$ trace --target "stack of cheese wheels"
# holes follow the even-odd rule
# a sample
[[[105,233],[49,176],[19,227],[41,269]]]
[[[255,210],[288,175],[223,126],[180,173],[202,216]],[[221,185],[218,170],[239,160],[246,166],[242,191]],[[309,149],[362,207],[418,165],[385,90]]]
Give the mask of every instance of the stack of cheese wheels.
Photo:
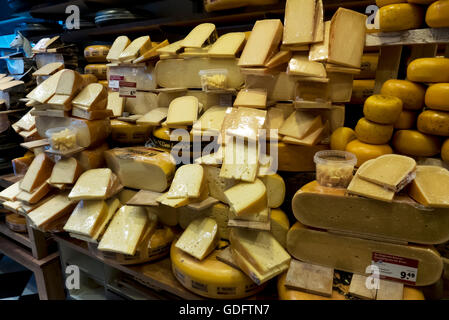
[[[431,3],[427,9],[425,18],[426,24],[430,27],[434,28],[449,27],[449,1],[445,0],[439,0],[434,2],[433,0],[420,0],[422,1],[426,1],[426,3]]]
[[[84,56],[86,60],[89,64],[85,66],[85,74],[92,74],[96,76],[98,80],[102,81],[106,80],[106,75],[107,69],[106,65],[107,61],[106,58],[108,54],[110,49],[110,45],[93,45],[87,46],[84,50]]]

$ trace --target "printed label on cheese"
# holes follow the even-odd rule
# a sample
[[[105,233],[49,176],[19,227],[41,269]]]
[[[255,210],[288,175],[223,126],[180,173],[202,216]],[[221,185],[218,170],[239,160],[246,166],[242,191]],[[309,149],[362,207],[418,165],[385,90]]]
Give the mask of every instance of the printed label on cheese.
[[[116,75],[110,75],[109,80],[109,89],[110,87],[111,91],[118,92],[120,87],[120,81],[122,81],[124,80],[124,76]]]
[[[375,252],[373,252],[372,257],[372,264],[378,267],[379,274],[381,279],[399,281],[409,285],[416,285],[416,281],[418,273],[418,268],[419,262],[418,260],[397,256]]]
[[[137,92],[137,83],[135,82],[130,82],[121,80],[120,82],[119,80],[119,96],[121,97],[132,98],[136,98]]]

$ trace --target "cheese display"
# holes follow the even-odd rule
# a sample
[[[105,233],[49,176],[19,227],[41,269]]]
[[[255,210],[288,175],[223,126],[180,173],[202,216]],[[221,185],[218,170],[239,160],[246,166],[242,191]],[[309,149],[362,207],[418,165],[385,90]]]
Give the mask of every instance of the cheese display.
[[[386,32],[406,30],[419,28],[423,22],[424,18],[424,10],[419,6],[415,4],[407,3],[393,3],[395,4],[386,5],[381,7],[378,12],[379,18],[379,26],[381,31]]]
[[[447,186],[449,183],[449,172],[447,169],[435,166],[417,166],[416,171],[416,178],[412,181],[409,192],[410,196],[418,202],[424,205],[432,207],[440,207],[449,208],[449,203],[448,190]]]
[[[118,62],[121,54],[125,49],[131,42],[129,38],[126,36],[118,36],[114,41],[107,55],[106,59],[110,62]]]
[[[108,168],[102,168],[100,169],[92,169],[84,172],[76,182],[68,196],[72,200],[95,200],[106,199],[121,191],[122,187],[116,175]]]
[[[393,132],[393,125],[385,124],[380,124],[370,121],[365,118],[361,118],[358,122],[355,128],[355,132],[357,136],[358,140],[370,144],[381,145],[385,144],[389,142],[392,136]]]
[[[417,127],[420,132],[433,135],[444,136],[449,136],[449,113],[444,111],[426,110],[418,116],[417,123]]]
[[[213,219],[205,217],[207,218],[202,218],[192,221],[177,241],[175,247],[187,253],[201,261],[202,260],[215,249],[218,242],[218,230],[217,223]]]
[[[410,81],[435,83],[440,82],[445,83],[449,82],[449,58],[420,58],[414,60],[408,65],[407,70],[407,77]]]
[[[425,19],[426,23],[429,27],[436,28],[449,27],[449,23],[447,19],[449,15],[449,4],[445,1],[436,1],[431,3],[426,12]]]
[[[54,163],[45,153],[41,153],[35,157],[24,177],[20,184],[20,189],[30,193],[38,187],[42,185],[51,175]]]
[[[439,139],[434,136],[425,134],[415,130],[398,130],[395,134],[392,140],[392,144],[394,148],[398,153],[410,156],[414,156],[429,157],[433,156],[439,153],[441,144]]]
[[[50,178],[49,182],[52,184],[73,184],[78,178],[82,174],[82,169],[79,163],[75,158],[71,157],[72,158],[62,159],[57,161],[53,168]]]

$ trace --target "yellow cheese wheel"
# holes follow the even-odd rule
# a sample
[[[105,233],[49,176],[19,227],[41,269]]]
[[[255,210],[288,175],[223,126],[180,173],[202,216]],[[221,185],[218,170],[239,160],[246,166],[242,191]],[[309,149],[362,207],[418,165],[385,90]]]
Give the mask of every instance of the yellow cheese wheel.
[[[107,62],[106,57],[107,56],[110,49],[110,46],[106,45],[93,45],[91,46],[87,46],[84,50],[84,56],[87,61],[91,63],[98,63]]]
[[[86,65],[84,70],[86,74],[91,74],[95,75],[98,79],[99,80],[106,80],[107,76],[107,68],[106,64],[90,64]]]
[[[373,80],[353,80],[353,87],[351,99],[350,103],[353,104],[363,104],[366,99],[373,94],[374,87],[375,81]]]
[[[438,0],[430,5],[427,9],[426,13],[425,20],[428,26],[434,28],[449,27],[449,1],[445,0]]]
[[[447,139],[443,144],[441,150],[441,156],[442,160],[448,163],[449,163],[449,139]]]
[[[440,140],[436,137],[422,133],[418,131],[414,130],[400,130],[395,133],[392,142],[394,148],[397,153],[410,156],[423,157],[430,157],[435,155],[440,152]]]
[[[380,93],[384,95],[394,96],[402,100],[403,104],[403,109],[414,110],[418,110],[422,109],[425,95],[425,90],[423,86],[419,84],[414,83],[410,81],[404,80],[390,79],[385,82],[382,86]]]
[[[87,85],[92,83],[96,83],[98,80],[96,76],[92,74],[81,74],[81,75],[83,82],[82,87],[88,86]]]
[[[408,1],[406,0],[376,0],[376,4],[379,8],[388,5],[401,3],[405,3]]]
[[[392,148],[387,144],[381,145],[377,145],[367,144],[362,142],[358,140],[350,141],[346,147],[346,151],[350,152],[356,155],[357,159],[357,167],[359,167],[365,162],[371,159],[373,159],[386,154],[392,154],[393,152]]]
[[[134,124],[122,121],[116,120],[111,120],[111,139],[119,143],[132,144],[138,144],[146,142],[150,136],[152,127],[150,125],[142,124]]]
[[[361,71],[360,74],[354,75],[354,79],[374,79],[376,74],[377,65],[378,65],[379,54],[377,53],[366,53],[362,55],[361,69],[360,67]]]
[[[23,233],[27,232],[26,221],[25,217],[22,216],[18,214],[12,213],[13,214],[8,214],[5,219],[7,227],[13,231]]]
[[[346,149],[346,145],[351,141],[357,138],[355,133],[353,129],[346,127],[341,127],[337,129],[332,133],[330,141],[330,145],[332,150],[340,150],[344,151]]]
[[[429,86],[425,95],[425,103],[428,108],[436,110],[449,111],[449,83],[439,83]]]
[[[406,2],[417,4],[424,5],[428,5],[436,1],[437,0],[409,0]]]
[[[421,82],[437,83],[438,82],[449,82],[449,58],[420,58],[414,60],[408,65],[407,70],[407,78],[412,81]]]
[[[357,136],[358,140],[366,143],[373,144],[386,144],[390,140],[393,133],[393,125],[388,125],[380,124],[370,121],[365,118],[361,118],[358,122],[355,128],[355,132]]]
[[[381,7],[378,11],[379,19],[379,26],[381,31],[397,31],[413,29],[419,28],[422,24],[424,20],[424,9],[420,6],[408,3],[399,3],[397,4],[392,4]]]
[[[408,110],[403,110],[400,114],[397,120],[394,124],[394,128],[397,129],[410,129],[414,127],[418,115],[417,112]]]
[[[441,136],[449,136],[449,112],[431,110],[427,110],[423,112],[418,116],[417,127],[419,131],[424,133]]]
[[[402,101],[398,98],[394,96],[380,95],[373,95],[365,101],[363,111],[365,118],[376,123],[383,124],[394,124],[397,120],[402,110]]]

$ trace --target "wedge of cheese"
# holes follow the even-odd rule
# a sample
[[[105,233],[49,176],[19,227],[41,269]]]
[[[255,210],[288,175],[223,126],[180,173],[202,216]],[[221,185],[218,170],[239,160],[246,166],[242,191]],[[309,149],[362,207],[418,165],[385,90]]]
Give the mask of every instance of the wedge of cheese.
[[[252,183],[242,182],[228,189],[224,193],[227,200],[226,202],[230,205],[231,209],[237,216],[259,212],[263,209],[267,207],[267,193],[266,188],[262,181],[257,179]]]
[[[192,96],[185,96],[174,99],[170,104],[168,111],[166,123],[168,127],[174,126],[185,125],[192,125],[197,120],[199,109],[199,103],[197,98]]]
[[[72,158],[63,159],[59,160],[54,166],[49,180],[51,184],[72,184],[76,182],[76,181],[83,171],[81,166],[75,158],[71,157]]]
[[[245,33],[241,32],[232,32],[223,35],[211,46],[207,53],[209,57],[216,58],[234,58],[242,49],[245,43]]]
[[[33,210],[28,214],[28,217],[34,226],[41,227],[52,222],[65,215],[71,213],[77,202],[71,200],[67,197],[67,193],[62,193],[55,196]]]
[[[249,89],[244,89],[239,91],[233,105],[235,107],[245,107],[260,108],[265,109],[267,106],[267,93],[265,90]]]
[[[277,53],[266,62],[265,67],[269,68],[273,68],[277,67],[286,63],[291,59],[292,55],[293,54],[289,51],[280,51]]]
[[[167,194],[167,199],[194,198],[199,198],[202,189],[204,184],[204,171],[202,166],[197,164],[187,164],[180,167],[176,172],[169,190]]]
[[[64,63],[60,62],[52,62],[54,63],[49,63],[40,68],[31,74],[35,77],[40,76],[48,76],[53,74],[63,69],[64,67]]]
[[[224,139],[227,140],[227,136],[231,136],[241,138],[246,141],[253,142],[257,141],[260,135],[265,133],[259,131],[265,128],[266,117],[267,111],[255,108],[239,107],[236,112],[230,114],[230,121],[225,128]]]
[[[122,97],[120,97],[119,92],[108,92],[107,104],[106,109],[110,110],[114,113],[112,114],[117,117],[122,116],[124,109],[125,103],[125,99]]]
[[[207,109],[198,120],[193,124],[193,129],[198,130],[208,131],[215,132],[219,132],[222,126],[223,121],[226,114],[227,107],[219,106],[214,106]]]
[[[308,44],[314,42],[315,17],[316,5],[316,0],[287,0],[285,10],[283,44],[290,45],[294,44],[299,45]]]
[[[106,109],[107,105],[108,95],[106,88],[102,85],[97,83],[93,83],[86,86],[72,101],[72,105],[89,110],[101,110]]]
[[[153,126],[159,126],[163,120],[167,117],[168,112],[168,108],[155,108],[145,114],[136,121],[137,124],[145,124]]]
[[[217,38],[217,34],[216,29],[214,24],[210,23],[204,23],[197,26],[193,29],[190,32],[184,39],[181,43],[182,47],[193,48],[200,48],[204,46],[215,42]]]
[[[234,179],[228,179],[219,177],[221,168],[213,166],[207,165],[203,165],[204,172],[210,195],[215,198],[223,202],[228,202],[224,192],[231,187],[236,183]]]
[[[268,175],[260,178],[265,185],[267,194],[267,204],[269,208],[276,208],[281,206],[284,201],[286,189],[285,183],[282,177],[277,174]]]
[[[64,95],[56,94],[47,102],[48,104],[50,109],[52,109],[68,111],[72,109],[72,103],[71,105],[72,98],[68,95]]]
[[[142,55],[147,51],[148,51],[152,49],[151,41],[149,36],[143,36],[133,40],[120,54],[118,58],[120,62],[129,63],[133,61],[135,59]]]
[[[210,218],[206,217],[192,221],[175,244],[175,247],[191,255],[199,260],[203,260],[208,255],[215,249],[218,243],[218,227],[216,221]]]
[[[154,59],[158,57],[159,55],[160,54],[156,51],[160,48],[162,48],[168,45],[170,45],[169,44],[168,40],[164,40],[151,48],[151,49],[147,51],[136,59],[132,61],[134,62],[132,63],[141,63],[149,61]]]
[[[89,237],[91,237],[95,234],[97,226],[104,220],[108,213],[108,207],[105,201],[101,200],[81,200],[78,204],[73,211],[64,227],[65,231],[78,234]]]
[[[63,69],[50,76],[49,78],[45,80],[30,92],[26,97],[30,99],[34,100],[40,103],[45,103],[56,93],[56,89],[58,85],[61,76],[65,69]]]
[[[309,60],[308,56],[300,55],[294,55],[290,60],[288,66],[287,73],[290,75],[294,75],[311,77],[326,78],[327,74],[325,68],[323,64],[319,62]]]
[[[228,141],[225,145],[223,162],[220,173],[220,178],[240,180],[253,183],[257,175],[259,163],[258,151],[256,143],[248,143],[248,144],[238,140],[236,141],[232,140],[232,142]]]
[[[17,196],[21,191],[20,187],[21,181],[19,181],[6,188],[0,192],[0,199],[7,201],[15,201]]]
[[[416,177],[412,182],[409,191],[409,195],[418,202],[426,206],[448,208],[449,206],[449,171],[444,168],[436,166],[416,166]]]
[[[44,182],[41,186],[37,187],[32,193],[27,192],[22,190],[19,194],[18,193],[16,199],[25,202],[29,204],[34,204],[38,203],[41,199],[47,195],[51,189],[50,185],[46,182]]]
[[[105,201],[108,207],[108,211],[106,215],[102,221],[98,223],[96,230],[92,236],[92,238],[91,236],[92,241],[98,241],[101,237],[109,224],[111,220],[117,211],[121,206],[120,200],[114,197],[113,197]]]
[[[173,157],[167,152],[163,150],[155,148],[139,147],[131,147],[127,148],[119,148],[108,150],[104,154],[107,164],[118,177],[123,185],[130,188],[141,189],[159,192],[166,190],[174,175],[176,163]]]
[[[114,41],[111,48],[110,49],[106,58],[109,62],[118,62],[119,60],[120,55],[126,48],[131,42],[129,38],[126,36],[118,36]]]
[[[297,110],[288,117],[284,122],[279,131],[280,134],[284,135],[298,139],[302,139],[323,126],[320,114],[317,116],[313,114],[306,111],[299,111]]]
[[[58,83],[56,87],[55,94],[68,96],[73,97],[79,93],[82,88],[83,84],[83,79],[79,73],[75,71],[67,69],[63,69],[61,72]]]
[[[68,196],[72,200],[99,200],[106,199],[121,191],[123,187],[120,183],[116,175],[108,168],[102,168],[100,169],[92,169],[84,172],[79,178]]]
[[[50,177],[54,164],[54,163],[45,153],[41,153],[36,156],[30,166],[20,184],[20,189],[25,191],[31,193],[38,187],[42,185]]]
[[[95,148],[90,149],[86,149],[75,155],[75,157],[78,161],[83,171],[87,171],[87,170],[99,168],[104,166],[105,162],[103,152],[110,149],[106,142],[100,146]]]
[[[168,207],[177,208],[188,205],[188,204],[192,202],[192,199],[186,198],[169,199],[167,196],[168,191],[167,193],[162,194],[161,196],[156,199],[159,203]]]
[[[142,238],[148,225],[149,220],[147,212],[143,207],[129,206],[123,206],[117,211],[105,232],[99,244],[98,249],[102,251],[105,251],[121,253],[129,255],[134,255],[138,245]]]
[[[331,21],[327,21],[325,22],[324,23],[324,38],[322,42],[315,43],[310,47],[309,56],[309,60],[312,61],[317,61],[322,62],[327,60],[328,59],[329,51],[329,41],[330,33]]]
[[[156,108],[157,106],[157,94],[150,92],[137,91],[135,97],[127,97],[125,100],[125,104],[124,111],[136,115],[143,115]]]
[[[164,54],[177,55],[175,54],[182,50],[182,44],[183,40],[179,40],[164,47],[156,49],[157,53],[162,54]]]

